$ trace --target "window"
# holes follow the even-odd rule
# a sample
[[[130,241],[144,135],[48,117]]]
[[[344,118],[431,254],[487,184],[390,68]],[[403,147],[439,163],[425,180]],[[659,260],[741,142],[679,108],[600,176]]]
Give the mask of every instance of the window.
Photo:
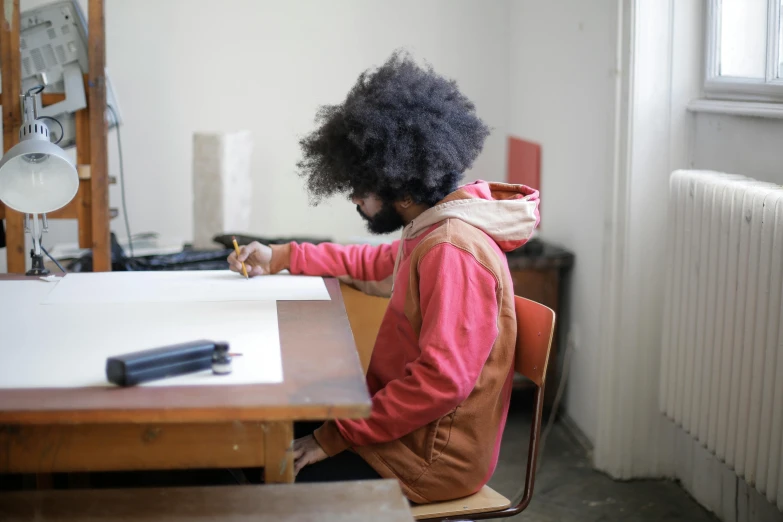
[[[781,20],[783,13],[783,0],[709,0],[708,9],[706,57],[705,96],[715,99],[772,102],[783,102],[783,24]]]

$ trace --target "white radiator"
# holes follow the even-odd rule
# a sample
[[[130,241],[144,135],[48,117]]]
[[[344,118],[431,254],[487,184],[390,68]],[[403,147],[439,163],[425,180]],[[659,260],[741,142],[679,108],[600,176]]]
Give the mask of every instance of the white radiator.
[[[783,511],[783,323],[782,290],[783,284],[783,188],[738,176],[696,171],[679,171],[672,174],[669,190],[669,249],[666,286],[667,291],[662,348],[660,402],[662,411]]]

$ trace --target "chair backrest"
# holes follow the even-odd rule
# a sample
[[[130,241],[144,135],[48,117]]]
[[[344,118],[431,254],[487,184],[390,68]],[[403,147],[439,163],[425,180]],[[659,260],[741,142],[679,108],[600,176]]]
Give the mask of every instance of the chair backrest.
[[[546,376],[555,324],[555,315],[554,311],[539,303],[515,295],[515,311],[517,322],[517,339],[515,363],[515,369],[537,385],[534,396],[534,409],[531,421],[528,455],[525,474],[525,481],[517,504],[501,511],[482,514],[481,518],[486,518],[490,516],[503,517],[515,516],[526,509],[532,498],[539,450],[542,420],[544,412],[544,397]]]
[[[555,312],[541,304],[515,295],[515,310],[517,322],[517,335],[515,365],[515,370],[532,381],[539,387],[544,384],[548,365],[551,345],[553,337],[555,321]]]
[[[346,284],[341,282],[340,286],[344,304],[362,366],[363,372],[367,371],[377,336],[390,299],[366,294]]]

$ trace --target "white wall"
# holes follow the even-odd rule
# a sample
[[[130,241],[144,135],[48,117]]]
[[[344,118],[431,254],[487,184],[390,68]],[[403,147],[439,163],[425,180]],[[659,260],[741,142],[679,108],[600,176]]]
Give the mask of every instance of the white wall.
[[[192,237],[191,145],[193,132],[251,129],[255,145],[252,163],[255,205],[251,216],[252,232],[265,235],[311,234],[342,238],[367,234],[352,205],[340,198],[312,209],[294,168],[299,156],[298,140],[315,126],[313,119],[319,105],[341,102],[361,71],[381,64],[396,48],[407,47],[418,59],[430,62],[439,73],[457,80],[463,92],[476,104],[477,112],[494,130],[467,179],[502,179],[505,175],[505,146],[508,112],[508,1],[478,2],[470,0],[395,0],[277,1],[263,0],[106,0],[107,64],[125,122],[121,130],[125,159],[127,196],[132,232],[156,231],[165,236]],[[55,222],[46,244],[76,240],[76,222]],[[119,174],[114,132],[109,135],[110,174]],[[118,187],[111,187],[111,206],[121,207]],[[22,0],[22,10],[42,4],[47,0]],[[111,224],[121,237],[126,234],[119,219]]]
[[[698,113],[695,117],[692,141],[693,141],[691,156],[694,167],[698,169],[712,169],[725,172],[745,175],[760,180],[783,185],[783,155],[780,147],[783,142],[783,119],[771,119],[703,113]]]
[[[714,170],[745,175],[760,180],[783,185],[783,156],[780,152],[780,145],[783,141],[783,120],[715,114],[699,113],[692,116],[689,152],[689,161],[694,168]],[[675,472],[682,485],[702,504],[726,522],[770,522],[782,520],[783,514],[761,494],[689,435],[678,428],[673,428],[676,434],[676,444],[674,454]]]
[[[560,325],[571,333],[574,349],[567,395],[567,413],[592,441],[597,431],[597,385],[596,368],[601,310],[604,222],[604,206],[607,202],[604,181],[612,167],[615,70],[617,31],[617,0],[543,2],[539,0],[514,0],[511,5],[511,95],[509,133],[540,143],[542,147],[542,212],[541,235],[547,240],[561,244],[576,253],[576,262],[572,275],[570,325]]]
[[[648,184],[679,168],[712,169],[743,174],[759,179],[781,183],[783,176],[778,145],[783,137],[783,121],[708,114],[694,114],[687,111],[688,103],[701,96],[703,61],[703,42],[704,2],[700,0],[665,3],[652,0],[635,2],[655,11],[642,13],[639,22],[647,27],[653,17],[670,17],[657,34],[647,33],[645,46],[660,45],[660,52],[636,65],[654,73],[657,61],[668,59],[668,74],[658,71],[661,85],[657,94],[642,97],[640,101],[651,108],[666,100],[670,110],[658,108],[659,120],[648,118],[650,122],[669,121],[669,133],[655,133],[653,124],[636,130],[632,137],[637,143],[647,138],[651,144],[657,144],[647,159],[631,170],[629,184]],[[641,466],[632,476],[656,473],[673,477],[705,507],[727,522],[769,522],[781,520],[780,511],[687,433],[667,420],[660,430],[656,425],[661,416],[658,408],[635,413],[633,424],[646,423],[657,439],[644,441],[652,448],[646,453],[656,454],[659,462],[653,462],[645,455],[633,454],[632,465]],[[652,245],[666,245],[666,233],[649,221],[633,224],[627,235],[641,237]],[[661,292],[646,291],[635,300],[646,302],[647,310],[637,308],[639,324],[651,323],[650,306],[663,307]],[[629,392],[637,396],[658,388],[657,371],[651,363],[649,372],[655,379],[637,379]],[[659,161],[655,154],[668,157],[668,169],[649,167]],[[649,333],[640,337],[640,342],[649,344],[650,337],[661,338]],[[643,93],[650,90],[643,84],[636,92]],[[628,265],[638,265],[645,260],[631,260]],[[653,281],[662,278],[652,276],[653,270],[647,269]],[[655,200],[654,191],[649,191],[649,200]],[[634,432],[634,440],[644,438]],[[611,450],[622,454],[615,445]]]
[[[622,92],[618,122],[617,164],[612,174],[612,185],[606,189],[613,197],[612,205],[607,205],[607,268],[605,272],[606,300],[601,302],[603,333],[599,363],[599,428],[594,455],[594,465],[616,478],[662,477],[670,474],[670,448],[663,436],[671,434],[658,408],[660,352],[664,294],[661,282],[665,279],[666,233],[668,207],[666,197],[672,162],[671,128],[674,118],[672,107],[679,94],[672,86],[672,54],[671,24],[675,3],[656,0],[622,0],[623,35],[621,68]]]

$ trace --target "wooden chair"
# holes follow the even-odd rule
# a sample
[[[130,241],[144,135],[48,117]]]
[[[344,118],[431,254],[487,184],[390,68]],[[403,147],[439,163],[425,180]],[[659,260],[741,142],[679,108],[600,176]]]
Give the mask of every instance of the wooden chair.
[[[390,299],[368,295],[346,284],[340,283],[341,292],[362,367],[366,373],[380,326]]]
[[[535,408],[533,414],[524,486],[519,493],[519,500],[514,505],[502,495],[486,486],[472,496],[452,501],[414,506],[412,510],[415,520],[434,520],[438,521],[455,520],[464,521],[515,516],[526,509],[532,498],[544,405],[545,382],[555,323],[555,315],[552,310],[538,303],[516,296],[515,301],[518,333],[516,347],[515,370],[532,381],[536,385],[534,398]]]

